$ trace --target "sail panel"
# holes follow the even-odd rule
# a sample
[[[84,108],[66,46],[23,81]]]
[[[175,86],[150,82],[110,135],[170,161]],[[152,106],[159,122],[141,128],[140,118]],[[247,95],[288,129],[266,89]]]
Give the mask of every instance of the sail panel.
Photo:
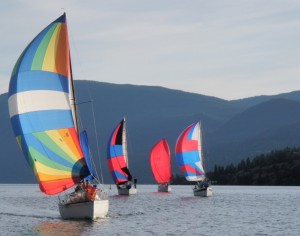
[[[72,168],[65,168],[65,170],[58,169],[54,166],[51,167],[44,164],[37,160],[36,162],[35,160],[35,168],[40,171],[37,172],[39,172],[38,175],[40,180],[43,181],[56,181],[58,176],[59,176],[59,178],[63,179],[72,177],[71,172]],[[47,177],[42,178],[40,177],[45,176]],[[50,178],[47,178],[48,177]]]
[[[107,151],[111,154],[106,158],[112,158],[117,157],[121,156],[119,157],[123,156],[123,154],[122,145],[113,145],[108,147],[109,149],[109,151]]]
[[[72,157],[70,157],[66,152],[65,154],[63,149],[59,149],[59,148],[53,145],[53,141],[51,140],[43,140],[38,137],[40,136],[33,135],[29,134],[31,135],[27,135],[23,138],[26,143],[30,143],[31,144],[28,148],[32,156],[38,156],[37,160],[42,163],[43,163],[48,166],[56,169],[69,171],[73,168],[76,168],[76,166],[74,166]],[[45,146],[47,146],[47,156],[45,154]],[[78,164],[77,168],[80,172],[80,166]],[[48,157],[49,156],[51,156],[51,159]],[[43,145],[40,144],[42,143]],[[63,154],[61,155],[58,154]]]
[[[90,151],[88,143],[88,139],[87,132],[85,130],[80,133],[80,145],[84,156],[89,170],[92,177],[93,176],[94,176],[91,160],[90,155]]]
[[[12,125],[15,135],[18,136],[22,134],[33,133],[46,130],[57,130],[61,128],[70,128],[74,127],[73,121],[71,116],[70,111],[60,110],[49,110],[45,111],[41,111],[33,113],[25,113],[21,115],[11,117],[11,121]]]
[[[9,110],[13,129],[18,143],[21,148],[28,163],[36,175],[41,191],[47,194],[55,194],[71,187],[82,179],[90,174],[83,156],[76,133],[72,116],[69,98],[69,84],[71,81],[70,56],[65,14],[64,14],[49,25],[35,37],[31,43],[27,46],[17,61],[13,70],[10,82],[9,91]]]
[[[64,179],[58,180],[54,182],[46,182],[40,181],[40,182],[39,186],[41,191],[49,195],[53,195],[72,187],[73,186],[81,180],[78,176],[77,178],[70,179]]]
[[[115,183],[117,184],[126,183],[128,180],[126,176],[124,176],[123,172],[121,173],[118,171],[112,171],[112,173],[111,173]]]
[[[65,135],[61,136],[58,131],[58,136],[54,139],[60,139],[63,145],[59,146],[54,145],[55,140],[51,139],[54,137],[49,136],[48,139],[40,137],[47,135],[47,133],[41,133],[29,134],[21,136],[21,144],[22,150],[29,164],[33,169],[35,174],[39,181],[40,186],[44,182],[55,182],[55,177],[57,182],[61,182],[64,176],[69,178],[67,179],[82,179],[90,174],[89,170],[87,169],[85,161],[79,158],[82,156],[81,151],[71,142],[67,141],[72,137],[71,133],[65,131]],[[67,143],[71,143],[73,145],[66,149],[64,147]],[[49,191],[44,189],[45,193],[48,194],[54,191],[50,189]],[[47,176],[51,176],[51,179],[45,179],[40,176]],[[65,189],[65,186],[61,186],[61,191]],[[72,152],[68,153],[69,152],[65,150],[72,150]]]
[[[184,175],[188,181],[198,181],[203,180],[205,174],[202,163],[202,158],[200,149],[201,147],[200,126],[199,121],[187,127],[181,134],[178,138],[175,147],[176,159],[181,171]]]
[[[25,72],[21,72],[18,74],[13,76],[10,83],[9,93],[9,97],[16,93],[19,93],[29,91],[40,90],[51,91],[55,91],[67,93],[69,92],[68,83],[68,79],[64,76],[56,74],[52,72],[44,71],[29,71]]]
[[[171,177],[170,156],[170,152],[168,144],[166,140],[162,139],[154,145],[150,152],[149,158],[151,170],[154,177],[157,183],[167,183],[170,181]]]
[[[10,110],[10,116],[18,115],[20,114],[38,111],[49,110],[70,110],[70,107],[68,103],[63,103],[59,101],[63,100],[67,100],[65,99],[68,98],[68,94],[60,92],[53,91],[47,90],[46,91],[40,90],[34,90],[36,91],[31,91],[18,93],[9,97],[9,99],[8,103],[13,105],[10,106],[16,108]],[[23,104],[20,106],[16,105],[14,105],[19,103],[19,102]],[[46,100],[50,98],[51,96],[51,100]]]
[[[21,55],[14,68],[12,76],[16,73],[18,73],[26,71],[37,70],[54,72],[54,73],[66,76],[68,79],[70,76],[70,71],[69,64],[70,66],[69,49],[68,36],[66,23],[65,14],[53,22],[40,33],[36,37],[27,47]]]
[[[80,145],[77,138],[77,134],[75,129],[73,126],[72,128],[64,129],[59,129],[46,131],[46,133],[55,143],[54,147],[55,146],[61,150],[63,150],[63,152],[58,152],[58,156],[64,157],[66,152],[67,156],[71,158],[72,158],[73,162],[77,161],[79,157],[83,155]],[[64,137],[63,139],[60,137]],[[81,160],[84,161],[84,159]]]

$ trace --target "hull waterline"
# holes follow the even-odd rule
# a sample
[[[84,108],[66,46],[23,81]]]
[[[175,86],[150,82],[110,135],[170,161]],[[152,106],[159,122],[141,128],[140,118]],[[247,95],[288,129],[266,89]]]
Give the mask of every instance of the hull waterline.
[[[193,190],[194,194],[194,196],[207,197],[211,197],[213,194],[212,188],[210,187],[205,188],[207,189],[195,189]]]
[[[89,219],[94,220],[98,218],[104,218],[106,217],[108,212],[109,204],[108,200],[97,200],[89,202],[84,202],[69,204],[59,204],[59,211],[62,218],[63,219]]]

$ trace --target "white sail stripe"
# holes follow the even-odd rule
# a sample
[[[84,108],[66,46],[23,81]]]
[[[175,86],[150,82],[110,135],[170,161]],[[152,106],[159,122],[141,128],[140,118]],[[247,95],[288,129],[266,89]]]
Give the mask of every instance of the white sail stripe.
[[[203,170],[203,175],[204,173],[204,169],[201,161],[197,161],[199,162],[195,162],[195,164],[202,172]]]
[[[199,123],[197,123],[194,128],[192,135],[192,140],[198,140],[199,138],[199,134],[200,128]]]
[[[9,97],[8,101],[9,107],[9,111],[10,117],[21,114],[29,112],[44,110],[70,110],[69,95],[68,93],[58,91],[46,90],[36,90],[32,91],[29,91],[17,93]]]

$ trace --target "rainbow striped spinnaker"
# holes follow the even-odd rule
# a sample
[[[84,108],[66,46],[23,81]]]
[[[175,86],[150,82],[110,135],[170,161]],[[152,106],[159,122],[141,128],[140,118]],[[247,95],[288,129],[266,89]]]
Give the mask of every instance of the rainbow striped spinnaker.
[[[28,163],[34,172],[38,181],[41,191],[47,194],[56,194],[65,190],[71,187],[90,174],[79,143],[76,124],[76,112],[75,110],[69,46],[66,19],[66,15],[64,14],[54,21],[38,34],[25,49],[16,63],[12,73],[9,88],[8,99],[9,111],[12,127],[19,145]]]

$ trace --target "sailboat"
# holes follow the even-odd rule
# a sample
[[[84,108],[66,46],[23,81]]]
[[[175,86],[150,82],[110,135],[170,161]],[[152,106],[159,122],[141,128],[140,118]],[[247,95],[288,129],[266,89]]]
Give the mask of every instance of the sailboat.
[[[107,159],[107,163],[111,174],[115,184],[116,184],[119,195],[131,195],[137,193],[136,184],[137,179],[132,180],[132,176],[129,170],[128,165],[127,143],[126,132],[126,122],[124,117],[118,124],[112,133],[108,144]]]
[[[63,219],[80,219],[84,218],[93,219],[107,216],[109,204],[106,191],[95,176],[89,153],[87,135],[85,131],[80,132],[78,128],[76,105],[73,83],[66,17],[65,13],[40,32],[23,51],[13,69],[9,86],[8,103],[11,123],[17,142],[36,177],[39,185],[40,191],[48,195],[58,195],[64,193],[63,197],[59,197],[58,205],[60,214]],[[73,192],[69,193],[73,186],[76,187]]]
[[[201,130],[201,126],[200,122],[196,122],[187,127],[180,135],[177,140],[175,148],[176,158],[178,164],[180,168],[180,170],[184,175],[187,181],[196,182],[196,183],[193,189],[194,196],[201,196],[205,197],[212,196],[212,189],[209,185],[209,183],[206,177],[203,164],[202,143]]]
[[[149,158],[151,170],[154,177],[154,178],[158,184],[158,192],[167,192],[171,191],[171,187],[170,187],[169,183],[171,179],[171,173],[170,156],[170,152],[168,144],[166,139],[161,139],[153,146],[150,152]]]

